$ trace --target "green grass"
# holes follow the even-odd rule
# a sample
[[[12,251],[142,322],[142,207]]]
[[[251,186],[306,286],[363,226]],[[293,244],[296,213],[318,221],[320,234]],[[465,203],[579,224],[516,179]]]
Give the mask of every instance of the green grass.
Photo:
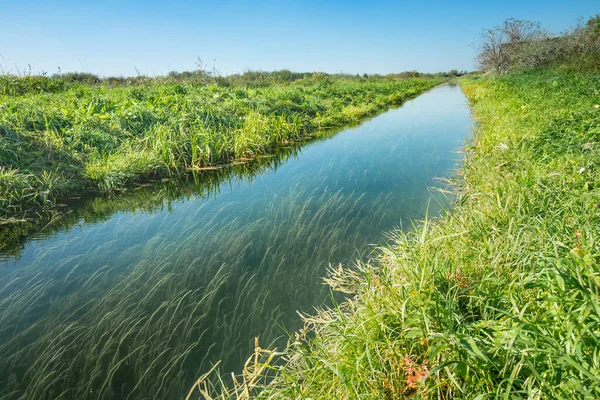
[[[54,205],[58,200],[90,189],[106,193],[121,189],[134,182],[153,177],[170,176],[188,170],[196,170],[272,153],[274,148],[311,137],[326,129],[353,124],[388,108],[397,105],[442,82],[447,78],[421,78],[401,79],[380,77],[368,78],[303,74],[287,81],[258,74],[268,80],[258,85],[254,79],[247,82],[242,79],[180,80],[164,78],[112,86],[108,80],[104,83],[83,83],[60,78],[0,76],[0,219],[20,217],[28,210]]]
[[[274,354],[259,350],[235,388],[213,397],[242,399],[248,393],[257,398],[324,399],[484,398],[600,398],[600,138],[600,75],[556,70],[543,70],[504,76],[462,80],[462,88],[470,100],[478,125],[472,142],[467,146],[458,204],[440,220],[425,220],[408,233],[395,232],[393,245],[381,249],[376,262],[347,269],[335,269],[328,281],[334,288],[353,295],[349,301],[306,318],[306,329],[293,336],[289,348],[275,357],[286,362],[274,365],[270,358]],[[189,398],[211,398],[197,390],[211,387],[200,382]]]

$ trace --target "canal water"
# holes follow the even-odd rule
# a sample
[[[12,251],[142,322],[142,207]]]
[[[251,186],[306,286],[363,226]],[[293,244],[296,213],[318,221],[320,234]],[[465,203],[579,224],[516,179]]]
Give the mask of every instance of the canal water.
[[[46,399],[67,398],[85,399],[158,398],[182,398],[196,378],[221,359],[221,372],[240,371],[258,336],[261,347],[285,347],[287,335],[302,326],[298,312],[310,313],[314,308],[329,305],[333,295],[322,281],[329,268],[339,265],[351,266],[358,260],[366,261],[376,245],[386,244],[386,234],[395,229],[410,228],[413,221],[437,214],[452,201],[431,188],[443,185],[435,178],[456,176],[461,157],[458,151],[469,135],[473,124],[465,97],[458,87],[446,84],[362,124],[251,164],[176,183],[169,182],[137,187],[116,198],[96,198],[83,202],[60,227],[19,241],[19,245],[0,259],[0,398]]]

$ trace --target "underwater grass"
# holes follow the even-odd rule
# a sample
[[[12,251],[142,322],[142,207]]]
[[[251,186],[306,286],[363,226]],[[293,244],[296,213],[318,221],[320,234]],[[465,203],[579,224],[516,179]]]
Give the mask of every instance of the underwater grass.
[[[194,386],[191,398],[245,399],[250,398],[288,399],[521,398],[587,399],[600,397],[600,214],[600,97],[600,75],[558,70],[542,70],[502,76],[462,80],[461,85],[470,101],[479,125],[467,150],[458,200],[452,211],[439,220],[426,219],[409,232],[395,232],[392,244],[381,248],[376,261],[358,264],[357,268],[335,268],[327,281],[333,288],[353,296],[347,301],[305,318],[305,328],[297,333],[287,349],[275,356],[284,362],[276,364],[258,347],[256,366],[267,380],[257,379],[249,368],[243,377],[217,387],[201,381]]]
[[[317,298],[326,303],[330,290],[319,282],[328,265],[359,258],[367,249],[363,243],[364,231],[385,220],[393,199],[385,195],[366,203],[359,194],[323,191],[307,193],[297,186],[285,197],[278,196],[267,203],[261,200],[247,206],[249,215],[266,215],[250,223],[242,214],[226,211],[233,204],[226,204],[217,210],[200,207],[185,218],[196,222],[183,231],[168,213],[151,240],[143,241],[122,234],[135,221],[119,222],[108,240],[99,230],[76,236],[66,242],[62,240],[37,252],[34,261],[18,269],[5,271],[0,286],[0,399],[109,398],[167,398],[178,392],[182,398],[196,378],[218,360],[225,360],[219,367],[221,371],[237,371],[252,348],[253,336],[260,336],[264,346],[284,348],[286,340],[280,327],[294,330],[300,327],[296,310],[310,311]],[[143,222],[149,230],[156,217]],[[69,256],[63,255],[67,243],[71,250]],[[98,245],[90,248],[90,240]]]
[[[443,81],[447,78],[368,78],[325,76],[316,74],[287,82],[276,82],[260,87],[216,81],[193,81],[150,80],[131,86],[111,86],[107,84],[87,84],[60,79],[6,76],[0,78],[4,90],[0,90],[0,217],[5,221],[23,216],[27,210],[52,206],[58,200],[91,189],[106,193],[121,189],[139,180],[175,175],[187,170],[197,170],[272,153],[277,146],[288,145],[315,135],[328,128],[354,124],[387,108],[396,106]]]

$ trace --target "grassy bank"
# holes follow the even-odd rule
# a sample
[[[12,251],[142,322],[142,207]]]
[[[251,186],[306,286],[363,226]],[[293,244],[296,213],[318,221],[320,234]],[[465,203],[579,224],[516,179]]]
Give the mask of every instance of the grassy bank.
[[[600,75],[549,70],[462,81],[463,89],[470,101],[479,124],[473,140],[467,147],[459,200],[452,212],[438,221],[427,221],[410,233],[396,233],[393,247],[384,248],[374,265],[360,265],[358,270],[335,270],[328,281],[334,288],[354,295],[350,301],[306,319],[307,331],[297,334],[290,348],[278,356],[288,360],[283,366],[274,367],[270,361],[273,354],[259,350],[234,392],[221,396],[227,398],[353,399],[456,398],[600,398],[600,190]],[[269,384],[261,383],[260,375],[273,370],[278,376]],[[190,398],[208,398],[201,394],[202,383],[191,393]]]
[[[69,199],[69,203],[40,214],[34,219],[21,220],[17,223],[6,223],[0,230],[0,255],[18,257],[26,242],[40,233],[47,234],[62,230],[68,231],[82,219],[89,223],[98,223],[108,220],[117,212],[154,212],[181,199],[189,199],[195,196],[208,197],[218,195],[220,186],[227,182],[238,179],[244,179],[252,182],[254,178],[272,169],[277,168],[291,157],[296,157],[303,144],[299,143],[298,147],[290,146],[278,148],[274,153],[264,157],[259,157],[252,161],[207,171],[199,174],[186,174],[176,179],[163,179],[136,185],[134,190],[123,191],[116,196],[102,196],[90,195],[75,199]],[[329,136],[325,136],[315,140],[325,140]]]
[[[254,80],[246,82],[242,79],[180,80],[174,78],[147,80],[130,84],[110,81],[85,83],[60,78],[0,76],[0,218],[18,217],[30,208],[51,205],[68,195],[76,195],[87,189],[105,192],[117,190],[142,179],[172,175],[184,170],[199,170],[272,152],[274,147],[305,139],[320,130],[356,123],[385,109],[397,105],[442,82],[446,78],[416,78],[408,79],[331,76],[314,74],[287,81],[271,80],[258,84]]]

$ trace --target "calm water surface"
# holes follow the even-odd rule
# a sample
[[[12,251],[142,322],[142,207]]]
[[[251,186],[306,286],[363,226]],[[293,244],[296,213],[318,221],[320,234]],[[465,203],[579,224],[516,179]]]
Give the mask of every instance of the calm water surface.
[[[263,347],[285,345],[285,332],[301,327],[297,311],[308,312],[329,302],[330,292],[321,282],[329,266],[367,258],[374,245],[385,242],[385,233],[423,217],[429,204],[429,214],[439,213],[440,195],[434,202],[429,188],[441,185],[434,178],[453,176],[461,158],[457,151],[469,134],[472,125],[466,101],[458,86],[442,86],[365,123],[304,147],[298,154],[271,162],[278,167],[254,169],[252,173],[232,173],[208,187],[194,183],[172,193],[160,186],[145,188],[117,199],[95,199],[76,213],[70,226],[23,241],[19,249],[0,260],[0,398],[106,398],[177,398],[186,393],[196,377],[220,359],[222,372],[239,371],[257,335]]]

